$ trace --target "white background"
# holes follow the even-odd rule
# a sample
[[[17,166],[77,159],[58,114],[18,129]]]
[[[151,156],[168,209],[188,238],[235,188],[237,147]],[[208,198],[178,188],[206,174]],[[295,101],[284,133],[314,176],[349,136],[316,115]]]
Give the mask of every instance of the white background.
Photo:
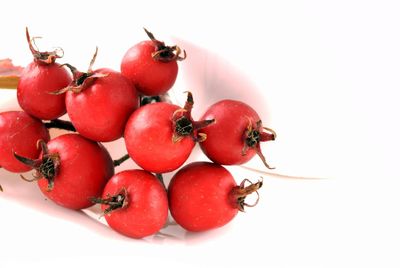
[[[62,46],[66,56],[59,62],[68,62],[85,70],[97,44],[100,50],[95,67],[110,67],[118,70],[121,57],[130,46],[146,38],[142,28],[146,27],[162,40],[177,43],[188,52],[188,59],[180,64],[179,78],[170,96],[181,104],[184,98],[183,91],[190,89],[197,98],[194,114],[198,116],[211,104],[220,98],[235,98],[248,102],[260,112],[265,124],[277,130],[278,140],[262,146],[270,164],[277,167],[274,173],[325,178],[318,180],[285,179],[264,174],[265,187],[260,191],[261,199],[259,205],[238,216],[227,227],[201,234],[186,233],[175,225],[162,231],[174,237],[159,235],[142,240],[132,240],[119,235],[86,214],[60,208],[44,200],[35,184],[25,184],[16,176],[0,170],[0,182],[6,191],[0,194],[0,267],[70,267],[74,265],[121,267],[388,267],[400,267],[399,173],[400,57],[400,5],[398,1],[308,1],[198,1],[191,3],[187,1],[48,1],[3,1],[1,5],[0,28],[0,59],[10,57],[16,64],[24,66],[31,61],[24,34],[24,26],[29,26],[32,35],[44,37],[37,42],[40,47]],[[0,111],[16,107],[14,92],[2,91]],[[256,179],[260,176],[242,168],[230,168],[238,182],[244,177]],[[123,141],[108,145],[114,158],[124,153]],[[263,169],[256,158],[246,166]],[[123,169],[135,167],[131,162],[123,165]],[[190,161],[200,157],[197,150]]]

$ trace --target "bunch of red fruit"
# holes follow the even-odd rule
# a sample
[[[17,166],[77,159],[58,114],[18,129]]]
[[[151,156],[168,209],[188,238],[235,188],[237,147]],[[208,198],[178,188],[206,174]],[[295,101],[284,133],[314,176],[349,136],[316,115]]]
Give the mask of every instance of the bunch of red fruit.
[[[23,179],[37,182],[44,195],[59,205],[76,210],[87,208],[98,202],[110,227],[127,236],[139,238],[154,234],[166,224],[169,209],[176,222],[188,231],[203,231],[222,226],[234,218],[238,211],[249,205],[244,201],[247,195],[254,193],[262,186],[262,180],[252,184],[247,178],[238,186],[229,171],[220,165],[239,165],[249,161],[256,153],[268,168],[260,147],[260,142],[276,139],[274,131],[264,127],[257,113],[245,103],[233,100],[222,100],[208,108],[200,120],[196,121],[192,118],[193,96],[189,91],[183,108],[168,102],[163,102],[161,97],[174,85],[178,71],[177,61],[185,59],[186,53],[177,46],[167,46],[146,30],[150,40],[138,43],[128,50],[122,60],[120,72],[105,68],[92,70],[97,50],[86,72],[79,71],[69,63],[61,65],[55,62],[61,55],[60,51],[40,52],[26,30],[28,44],[35,59],[22,72],[17,89],[18,102],[23,111],[0,112],[0,166],[9,171],[19,173],[35,169],[33,179]],[[166,190],[160,174],[177,170],[188,158],[197,142],[211,162],[193,162],[177,171]],[[124,137],[128,156],[114,161],[101,143],[116,140]],[[129,157],[143,169],[127,170],[114,174],[114,167]],[[51,139],[48,129],[54,127],[77,132],[65,134]],[[71,122],[57,119],[67,113]]]

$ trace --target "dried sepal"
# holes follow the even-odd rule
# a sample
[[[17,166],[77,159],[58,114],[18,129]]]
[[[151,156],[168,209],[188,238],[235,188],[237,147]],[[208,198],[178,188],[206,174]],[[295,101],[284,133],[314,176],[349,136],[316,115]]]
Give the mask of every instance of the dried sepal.
[[[89,198],[91,202],[97,204],[104,204],[109,206],[103,211],[102,217],[103,216],[111,213],[114,211],[127,207],[129,201],[128,198],[128,193],[127,189],[124,187],[114,195],[107,194],[106,198],[104,199],[96,197]]]
[[[185,137],[190,137],[196,142],[201,142],[205,140],[207,136],[203,133],[198,133],[198,129],[199,130],[209,125],[214,123],[215,121],[214,119],[210,119],[199,121],[194,121],[191,114],[194,103],[192,94],[190,91],[186,91],[187,95],[187,99],[185,103],[184,108],[177,109],[173,114],[171,119],[173,132],[172,139],[173,143],[179,142]]]
[[[262,186],[263,184],[263,180],[261,176],[261,180],[257,181],[256,183],[252,183],[249,179],[245,179],[237,186],[232,190],[231,194],[232,194],[235,201],[237,207],[241,212],[245,212],[245,207],[253,207],[257,205],[260,197],[258,191]],[[256,200],[253,204],[249,204],[245,202],[246,197],[254,193],[255,193],[257,196]],[[248,184],[250,185],[246,186],[246,182],[250,183]]]
[[[41,154],[40,158],[36,159],[31,159],[20,155],[15,152],[13,152],[15,158],[22,163],[34,169],[34,173],[32,174],[33,178],[29,180],[22,175],[19,176],[24,180],[30,182],[36,181],[43,178],[47,180],[48,184],[47,191],[51,191],[54,186],[54,180],[58,173],[61,165],[60,158],[58,153],[49,153],[46,143],[42,140],[38,140],[37,146],[41,148]]]
[[[276,132],[274,130],[262,126],[262,121],[260,120],[254,123],[252,121],[249,117],[248,120],[248,124],[244,132],[243,137],[243,147],[241,152],[242,156],[245,156],[250,148],[255,150],[257,154],[260,158],[265,166],[269,169],[275,169],[269,165],[266,160],[261,150],[260,142],[264,142],[268,141],[275,140],[276,136]]]
[[[61,89],[53,92],[48,93],[55,95],[60,95],[70,91],[74,93],[79,93],[92,85],[96,79],[101,78],[107,77],[109,75],[106,73],[102,73],[94,72],[92,69],[98,53],[98,48],[97,46],[95,52],[90,62],[87,72],[78,71],[76,67],[75,67],[70,64],[66,63],[60,66],[66,66],[71,72],[73,76],[72,82],[68,86]]]
[[[181,49],[180,47],[176,45],[172,46],[166,46],[164,42],[157,40],[153,34],[145,28],[144,29],[144,30],[149,38],[154,44],[156,46],[156,50],[152,53],[152,58],[157,61],[163,62],[180,61],[185,60],[187,55],[186,51]],[[181,56],[181,53],[183,53],[183,56]]]
[[[45,64],[53,64],[57,58],[59,58],[63,57],[64,53],[64,51],[60,48],[59,47],[52,51],[40,52],[35,43],[35,39],[41,38],[39,37],[30,37],[29,30],[28,32],[28,27],[26,27],[26,36],[29,47],[30,50],[35,60],[36,61]]]

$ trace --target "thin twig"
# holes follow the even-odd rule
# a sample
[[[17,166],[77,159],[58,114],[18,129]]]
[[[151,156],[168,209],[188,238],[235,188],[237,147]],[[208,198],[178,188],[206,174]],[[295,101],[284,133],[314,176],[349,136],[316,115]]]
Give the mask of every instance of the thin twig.
[[[116,167],[120,165],[124,162],[130,158],[129,154],[127,154],[125,155],[120,158],[113,161],[114,167]]]
[[[68,121],[57,119],[55,119],[44,123],[45,127],[49,129],[50,128],[54,128],[66,130],[76,132],[76,130],[72,123]]]

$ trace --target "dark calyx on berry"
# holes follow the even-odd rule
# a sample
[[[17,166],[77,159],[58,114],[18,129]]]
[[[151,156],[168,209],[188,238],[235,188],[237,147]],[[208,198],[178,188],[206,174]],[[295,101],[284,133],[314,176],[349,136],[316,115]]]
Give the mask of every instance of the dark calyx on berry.
[[[257,130],[254,129],[248,132],[246,137],[245,138],[245,142],[248,147],[253,147],[257,145],[258,142],[259,144],[260,138],[260,132]]]
[[[27,179],[21,174],[21,178],[25,180],[30,182],[38,180],[43,178],[48,181],[47,191],[51,191],[54,186],[54,180],[57,175],[59,171],[60,165],[60,156],[56,153],[50,154],[46,144],[43,140],[39,140],[37,145],[41,147],[41,157],[37,159],[31,159],[18,155],[15,151],[14,154],[15,158],[24,164],[34,169],[36,171],[33,175],[33,179]]]
[[[178,142],[185,137],[188,136],[192,137],[193,140],[197,142],[203,142],[206,138],[206,134],[202,133],[197,133],[197,131],[215,122],[214,119],[198,121],[195,121],[192,119],[191,112],[194,104],[192,92],[187,92],[188,96],[184,108],[176,110],[172,116],[173,130],[174,131],[172,139],[174,143]]]
[[[91,202],[95,203],[96,204],[104,204],[109,206],[103,211],[103,215],[109,214],[110,213],[116,210],[124,208],[128,205],[128,193],[126,189],[127,188],[122,188],[118,193],[112,196],[107,194],[107,198],[104,199],[95,197],[90,198]]]
[[[94,81],[98,78],[106,77],[108,74],[94,72],[92,69],[94,63],[97,56],[98,50],[96,46],[96,50],[92,58],[88,68],[87,72],[82,72],[78,71],[75,67],[67,63],[63,64],[63,66],[65,66],[69,68],[72,73],[73,77],[73,79],[71,83],[66,87],[60,90],[51,93],[57,95],[63,94],[68,91],[71,91],[75,93],[79,93],[93,84]]]
[[[183,136],[187,136],[192,134],[193,132],[193,125],[191,121],[191,120],[184,116],[182,116],[176,120],[176,124],[175,131],[180,134],[179,135]]]
[[[255,126],[253,126],[253,122],[249,118],[249,123],[244,133],[244,145],[242,151],[242,156],[246,155],[249,148],[254,148],[257,154],[261,159],[266,167],[273,170],[273,167],[270,167],[261,151],[260,142],[272,141],[276,139],[276,133],[274,130],[262,126],[262,121],[260,120],[255,123]]]
[[[181,61],[185,59],[186,57],[186,52],[187,51],[183,50],[183,56],[179,56],[182,52],[181,48],[180,47],[175,45],[173,46],[166,46],[164,42],[157,40],[151,32],[149,32],[145,27],[144,29],[147,35],[154,44],[156,47],[156,49],[152,54],[153,59],[159,61],[164,62],[177,61]]]
[[[44,52],[40,52],[37,48],[35,44],[35,39],[39,37],[32,37],[31,39],[27,26],[26,28],[26,36],[29,46],[29,48],[33,56],[35,61],[44,64],[53,64],[57,58],[59,58],[63,57],[63,50],[60,48],[58,48],[53,51],[48,52],[48,51]]]

